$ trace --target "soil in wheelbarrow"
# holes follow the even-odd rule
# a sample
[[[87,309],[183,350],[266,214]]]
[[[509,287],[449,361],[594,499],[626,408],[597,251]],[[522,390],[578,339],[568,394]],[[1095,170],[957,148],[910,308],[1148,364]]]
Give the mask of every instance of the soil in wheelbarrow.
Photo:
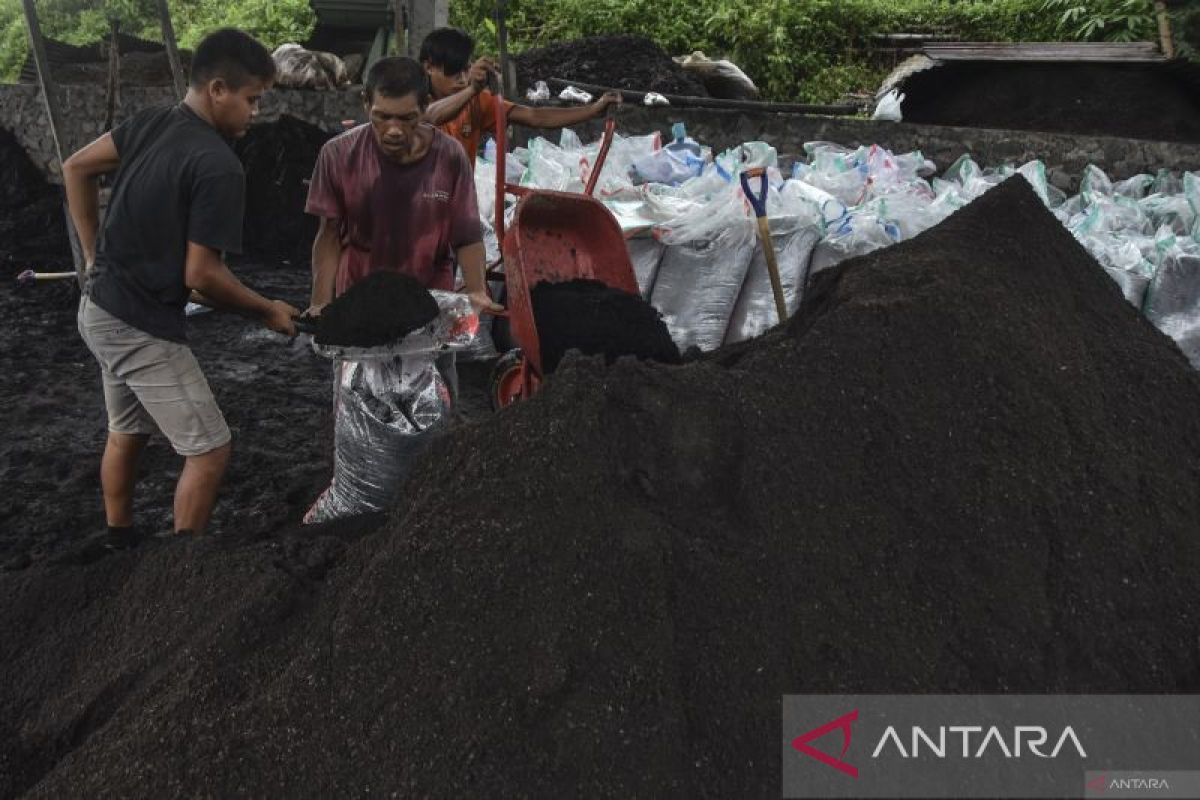
[[[667,363],[680,363],[680,353],[658,311],[639,296],[627,293],[595,280],[578,279],[559,283],[539,283],[531,292],[543,370],[552,373],[569,350],[577,350],[586,355],[603,355],[610,365],[617,357],[628,355]]]
[[[319,344],[359,347],[370,347],[397,342],[410,332],[426,325],[438,316],[439,310],[436,300],[419,282],[409,276],[381,270],[357,283],[327,306],[320,315],[315,339]]]
[[[629,35],[591,37],[557,43],[523,52],[515,57],[519,86],[522,92],[535,85],[537,81],[558,78],[614,88],[701,97],[708,96],[703,84],[674,62],[668,53],[651,40],[644,37]]]
[[[780,697],[791,692],[1200,692],[1200,537],[1200,380],[1176,347],[1126,303],[1110,279],[1017,176],[918,237],[822,273],[794,319],[754,340],[684,365],[568,356],[537,395],[437,441],[404,487],[406,503],[373,531],[347,524],[255,544],[159,546],[81,566],[38,567],[0,578],[0,795],[36,787],[38,796],[244,794],[314,797],[364,793],[426,795],[776,796],[781,782]]]
[[[1093,64],[971,63],[952,62],[914,74],[904,84],[903,114],[906,122],[1114,136],[1153,140],[1191,142],[1200,141],[1200,67],[1186,62],[1147,65]]]

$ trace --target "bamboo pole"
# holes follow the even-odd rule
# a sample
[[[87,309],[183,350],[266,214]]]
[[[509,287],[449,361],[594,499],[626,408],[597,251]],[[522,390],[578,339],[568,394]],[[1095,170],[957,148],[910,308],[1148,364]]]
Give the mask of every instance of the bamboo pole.
[[[177,47],[175,35],[172,24],[167,0],[157,0],[158,9],[163,40],[171,70],[178,99],[182,99],[186,93],[187,82],[185,78]]]
[[[1162,0],[1156,0],[1155,5],[1160,41],[1160,45],[1163,55],[1169,58],[1175,58],[1175,50],[1169,15],[1167,10],[1166,3]]]

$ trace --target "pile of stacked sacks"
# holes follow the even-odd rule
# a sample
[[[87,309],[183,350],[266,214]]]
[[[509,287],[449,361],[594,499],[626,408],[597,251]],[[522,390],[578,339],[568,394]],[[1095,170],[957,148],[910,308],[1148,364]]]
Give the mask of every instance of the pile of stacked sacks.
[[[738,174],[749,167],[766,166],[769,182],[767,209],[789,312],[796,311],[809,276],[844,260],[916,236],[1015,173],[1025,177],[1042,200],[1120,285],[1127,299],[1179,344],[1195,366],[1200,365],[1200,174],[1159,172],[1114,183],[1096,166],[1086,168],[1079,195],[1070,197],[1049,183],[1042,162],[983,169],[966,155],[938,178],[935,166],[918,152],[896,155],[877,145],[853,149],[822,141],[805,144],[806,158],[784,175],[773,147],[754,141],[718,154],[688,138],[681,125],[675,125],[673,141],[664,145],[659,134],[615,138],[595,190],[623,228],[643,296],[659,309],[681,351],[693,346],[708,350],[756,336],[776,323],[770,284],[751,209],[742,192]],[[573,132],[564,129],[559,145],[539,137],[507,158],[508,181],[528,187],[582,192],[600,143],[584,145]],[[477,163],[476,178],[490,261],[500,256],[492,227],[495,196],[494,148],[489,145]]]

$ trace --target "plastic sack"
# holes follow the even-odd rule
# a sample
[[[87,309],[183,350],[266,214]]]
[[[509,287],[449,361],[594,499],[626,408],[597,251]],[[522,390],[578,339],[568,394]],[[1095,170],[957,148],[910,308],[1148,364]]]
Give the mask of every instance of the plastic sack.
[[[688,180],[700,176],[705,163],[702,159],[687,152],[673,151],[666,148],[662,148],[640,158],[634,162],[633,167],[639,180],[634,182],[653,182],[677,186]]]
[[[898,242],[902,236],[897,226],[869,211],[855,211],[850,214],[818,244],[814,251],[809,272],[810,276],[850,258],[863,255]]]
[[[303,518],[307,525],[352,515],[383,510],[396,504],[402,484],[419,453],[429,444],[432,434],[450,419],[451,393],[442,375],[435,367],[435,352],[406,357],[396,356],[386,360],[342,361],[335,365],[334,434],[334,478]]]
[[[643,105],[650,106],[666,106],[670,105],[669,100],[661,94],[654,92],[647,92],[643,98]]]
[[[344,62],[337,56],[331,53],[308,50],[295,43],[286,43],[278,47],[272,54],[276,67],[277,78],[276,83],[278,87],[317,89],[335,89],[349,84],[349,73]]]
[[[903,118],[901,108],[905,95],[894,89],[885,94],[879,101],[873,114],[873,120],[901,122]]]
[[[758,99],[759,91],[751,79],[735,64],[727,60],[716,60],[708,58],[702,51],[695,51],[691,54],[672,59],[689,73],[699,79],[711,97],[723,99],[744,100]]]
[[[1194,243],[1186,244],[1172,235],[1159,235],[1156,245],[1159,260],[1148,288],[1144,308],[1147,318],[1158,326],[1168,317],[1183,313],[1200,314],[1200,246]]]
[[[813,251],[823,234],[823,227],[816,223],[792,217],[770,219],[770,224],[788,317],[796,312],[802,299]],[[765,254],[761,242],[755,250],[726,332],[725,343],[738,342],[758,336],[779,322]]]
[[[533,88],[527,90],[526,96],[527,100],[534,102],[541,102],[549,100],[551,96],[550,90],[546,82],[538,80]]]
[[[633,237],[626,240],[626,244],[642,298],[649,301],[654,286],[665,245],[647,232],[647,234]]]
[[[729,186],[709,203],[696,208],[670,226],[657,229],[657,235],[666,246],[651,293],[651,303],[659,310],[668,329],[681,351],[693,346],[706,350],[715,349],[722,344],[755,248],[755,225],[746,213],[739,187]]]

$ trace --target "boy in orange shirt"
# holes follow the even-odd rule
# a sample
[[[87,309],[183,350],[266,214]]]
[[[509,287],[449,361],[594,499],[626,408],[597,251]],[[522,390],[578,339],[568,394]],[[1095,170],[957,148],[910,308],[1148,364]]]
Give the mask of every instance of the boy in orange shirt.
[[[432,101],[426,112],[426,120],[459,141],[466,151],[469,161],[473,166],[484,133],[495,131],[495,96],[486,89],[489,74],[496,71],[491,59],[481,58],[470,64],[475,42],[470,35],[458,28],[440,28],[430,33],[423,41],[419,59],[429,79]],[[509,119],[516,124],[537,128],[559,128],[574,125],[603,115],[610,104],[622,102],[620,92],[607,92],[591,104],[570,108],[534,108],[505,101]]]

